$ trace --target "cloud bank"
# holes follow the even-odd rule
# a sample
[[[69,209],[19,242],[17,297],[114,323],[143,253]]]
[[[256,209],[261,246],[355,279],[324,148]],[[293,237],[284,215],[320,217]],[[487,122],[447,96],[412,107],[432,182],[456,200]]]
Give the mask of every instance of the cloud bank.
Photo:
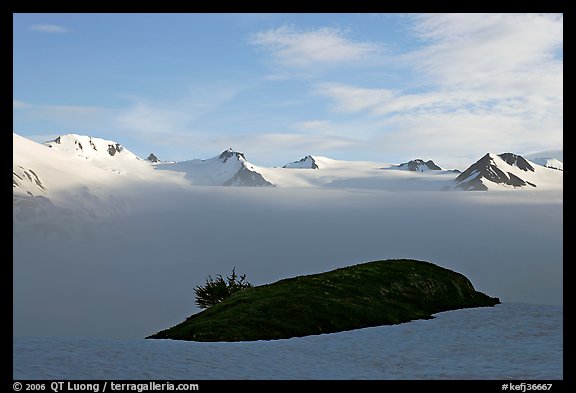
[[[380,52],[380,48],[376,43],[356,41],[346,37],[350,33],[343,29],[324,27],[306,30],[291,26],[282,26],[277,28],[257,32],[250,37],[250,43],[269,52],[279,64],[289,67],[306,67],[341,64],[345,64],[357,61],[365,61]]]
[[[195,312],[193,289],[209,275],[228,274],[234,266],[255,284],[265,284],[287,277],[320,272],[376,259],[407,258],[426,260],[465,274],[477,289],[506,302],[561,304],[563,295],[563,220],[561,195],[554,193],[506,192],[502,193],[434,192],[386,192],[375,190],[256,189],[231,187],[198,187],[184,191],[173,188],[137,187],[130,190],[138,196],[124,215],[73,227],[65,224],[68,231],[60,236],[47,225],[15,226],[14,251],[14,334],[19,335],[76,335],[142,337],[176,323]]]
[[[29,27],[29,30],[34,32],[41,33],[46,33],[50,34],[59,33],[65,33],[69,32],[69,30],[63,26],[51,24],[37,24]]]

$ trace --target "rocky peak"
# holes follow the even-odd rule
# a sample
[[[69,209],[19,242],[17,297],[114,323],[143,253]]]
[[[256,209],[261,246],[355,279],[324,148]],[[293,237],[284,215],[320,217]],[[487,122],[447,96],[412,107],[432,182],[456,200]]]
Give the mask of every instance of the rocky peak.
[[[221,162],[225,163],[229,158],[236,157],[240,162],[240,159],[246,161],[246,159],[243,153],[238,152],[234,151],[231,147],[223,152],[219,155],[219,159],[224,160]]]
[[[422,172],[428,170],[441,170],[441,168],[435,164],[432,160],[425,161],[421,159],[415,159],[408,162],[400,164],[399,167],[402,168],[407,169],[411,171],[417,171]]]
[[[147,160],[152,162],[155,163],[160,162],[160,161],[153,153],[149,153],[151,154],[147,157]]]
[[[118,151],[118,153],[122,151],[123,149],[123,148],[120,144],[116,143],[114,144],[108,144],[108,150],[107,150],[111,157],[112,156],[114,156]],[[93,146],[96,151],[96,146],[93,145]]]
[[[522,156],[511,153],[503,153],[498,155],[503,160],[510,165],[516,166],[520,169],[524,171],[530,171],[534,172],[534,169],[527,160],[522,157]]]
[[[316,160],[310,155],[308,155],[303,158],[297,161],[284,165],[283,168],[304,168],[315,169],[319,169],[319,167],[317,164]]]
[[[504,153],[496,156],[488,153],[463,172],[455,179],[456,187],[466,190],[487,190],[488,188],[484,181],[520,188],[527,186],[536,187],[534,183],[523,179],[509,171],[513,169],[508,166],[513,166],[526,172],[535,170],[523,157],[510,153]],[[498,166],[499,158],[502,160]]]

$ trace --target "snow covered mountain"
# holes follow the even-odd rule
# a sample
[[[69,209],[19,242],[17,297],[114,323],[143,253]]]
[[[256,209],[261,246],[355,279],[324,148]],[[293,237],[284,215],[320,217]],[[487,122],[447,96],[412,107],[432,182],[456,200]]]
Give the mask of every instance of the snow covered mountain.
[[[28,169],[20,165],[13,166],[13,187],[16,194],[20,193],[24,195],[32,196],[45,194],[47,191],[45,187],[40,179],[34,170],[28,168]]]
[[[63,152],[69,155],[81,157],[87,160],[109,160],[113,158],[117,160],[141,160],[137,156],[116,142],[99,138],[94,138],[89,136],[74,134],[66,134],[57,137],[56,139],[43,143],[47,146],[55,150]]]
[[[337,167],[341,168],[347,166],[355,167],[357,163],[363,163],[359,161],[353,162],[349,161],[335,160],[327,157],[321,156],[312,155],[308,155],[303,158],[297,161],[286,164],[281,168],[288,169],[329,169]]]
[[[426,162],[421,159],[416,159],[405,163],[400,164],[398,167],[401,169],[406,169],[406,170],[422,172],[432,170],[443,170],[438,166],[431,160],[426,161]]]
[[[372,161],[354,161],[336,160],[321,156],[309,155],[300,160],[287,164],[280,168],[259,168],[259,172],[278,187],[299,187],[342,188],[393,190],[439,190],[448,185],[457,176],[453,171],[441,170],[431,170],[422,172],[406,170],[398,165]]]
[[[550,150],[533,153],[523,155],[525,158],[531,161],[534,161],[534,159],[543,158],[552,158],[556,159],[561,162],[563,162],[563,149],[559,149],[561,150]]]
[[[283,168],[298,168],[315,169],[319,169],[319,167],[317,163],[316,164],[316,159],[310,155],[308,155],[300,160],[284,165]]]
[[[563,171],[563,150],[551,150],[549,151],[544,151],[530,154],[523,156],[532,162],[545,167],[559,170]]]
[[[558,170],[563,171],[563,162],[555,158],[537,158],[532,160],[532,162],[545,167]]]
[[[346,161],[311,155],[278,168],[261,167],[249,162],[243,153],[228,149],[210,159],[195,159],[181,162],[161,161],[153,153],[146,159],[141,159],[117,142],[78,134],[67,134],[40,145],[14,133],[13,188],[16,205],[51,204],[90,216],[113,215],[126,210],[133,195],[144,188],[151,192],[173,186],[181,187],[202,186],[274,187],[362,189],[426,191],[454,189],[472,190],[537,189],[562,189],[562,171],[544,167],[512,153],[487,154],[462,173],[443,169],[431,160],[416,159],[402,164],[390,164],[368,161]]]
[[[555,156],[548,156],[544,154],[534,154],[532,158],[527,158],[532,162],[539,165],[549,168],[558,170],[563,171],[563,159],[560,159]],[[562,152],[558,156],[562,158]]]
[[[192,185],[226,186],[265,187],[275,186],[274,184],[265,179],[263,175],[258,172],[258,167],[247,161],[243,153],[237,152],[230,148],[219,155],[210,159],[204,160],[197,159],[186,161],[155,166],[160,170],[184,173],[186,178],[190,181]]]
[[[33,219],[42,220],[42,225],[53,228],[75,217],[82,217],[92,220],[102,217],[110,217],[130,211],[130,201],[144,189],[172,185],[181,187],[186,184],[182,176],[161,174],[148,162],[139,158],[116,142],[73,134],[63,135],[43,145],[13,133],[13,220],[38,225]]]
[[[149,153],[151,154],[147,157],[147,160],[153,163],[156,163],[161,162],[153,153]]]
[[[474,191],[513,188],[530,188],[545,187],[550,185],[555,186],[562,185],[562,173],[558,171],[537,165],[516,154],[510,153],[494,154],[488,153],[469,167],[456,178],[454,188]]]
[[[167,176],[159,174],[149,162],[141,159],[118,143],[113,141],[74,134],[62,135],[51,141],[42,144],[32,141],[13,132],[13,185],[15,194],[30,195],[49,195],[55,197],[63,192],[68,193],[77,188],[102,188],[118,189],[135,182],[143,183],[173,181],[177,176]]]

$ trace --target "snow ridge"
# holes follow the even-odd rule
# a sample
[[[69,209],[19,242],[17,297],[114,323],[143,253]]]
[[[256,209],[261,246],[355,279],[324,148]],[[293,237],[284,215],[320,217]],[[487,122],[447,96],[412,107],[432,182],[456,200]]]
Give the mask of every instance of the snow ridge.
[[[381,162],[336,160],[321,156],[309,155],[281,167],[268,168],[255,165],[247,160],[245,154],[229,148],[209,159],[195,159],[181,162],[161,161],[152,153],[145,159],[141,159],[117,142],[78,134],[66,134],[40,145],[14,133],[14,150],[13,183],[14,195],[27,196],[43,196],[56,203],[58,199],[82,198],[88,204],[103,200],[115,194],[119,195],[136,183],[153,187],[160,184],[184,186],[287,187],[340,188],[394,190],[445,190],[450,189],[473,190],[506,189],[562,189],[562,173],[561,162],[547,161],[548,165],[557,169],[547,168],[514,153],[492,154],[488,153],[462,173],[442,169],[431,160],[416,159],[400,164],[385,164]]]
[[[114,158],[119,159],[140,160],[138,157],[118,143],[113,141],[82,135],[72,133],[59,136],[53,140],[44,143],[44,145],[55,150],[62,151],[69,155],[82,157],[88,160],[98,159],[99,160]]]
[[[156,169],[184,173],[185,178],[189,180],[192,185],[223,186],[264,187],[275,186],[261,174],[256,166],[247,161],[244,154],[229,148],[217,156],[210,159],[204,160],[197,159],[175,163],[170,163],[155,167]]]

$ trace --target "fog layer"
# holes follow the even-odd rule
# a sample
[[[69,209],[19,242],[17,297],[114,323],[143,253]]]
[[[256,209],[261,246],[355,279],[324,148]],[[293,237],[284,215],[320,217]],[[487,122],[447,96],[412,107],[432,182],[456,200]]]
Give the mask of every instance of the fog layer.
[[[478,290],[507,302],[546,304],[562,304],[563,244],[563,208],[561,192],[429,192],[279,188],[194,187],[187,190],[135,190],[140,196],[127,213],[110,218],[93,220],[75,218],[58,225],[58,211],[49,223],[35,224],[14,222],[14,335],[39,335],[121,337],[143,337],[180,322],[198,310],[194,303],[194,286],[202,284],[208,275],[229,274],[234,267],[256,286],[293,276],[320,272],[377,259],[410,258],[425,260],[465,274]]]

